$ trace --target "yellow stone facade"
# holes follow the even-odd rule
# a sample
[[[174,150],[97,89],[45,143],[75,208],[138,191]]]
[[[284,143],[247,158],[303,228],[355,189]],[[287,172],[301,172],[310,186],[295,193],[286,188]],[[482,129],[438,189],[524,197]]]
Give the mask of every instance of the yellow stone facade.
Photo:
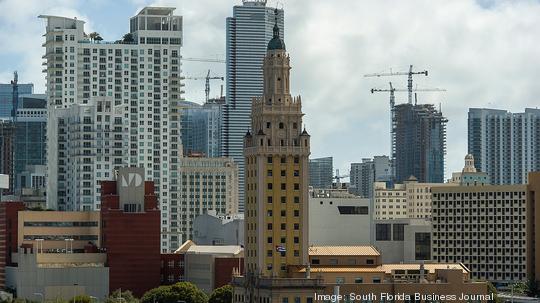
[[[308,159],[310,152],[310,137],[302,128],[301,97],[292,97],[290,93],[290,59],[284,49],[268,50],[263,64],[264,76],[264,95],[253,99],[251,131],[246,134],[244,145],[246,186],[245,201],[246,268],[248,272],[268,277],[286,277],[288,265],[306,265],[308,261],[308,209]]]

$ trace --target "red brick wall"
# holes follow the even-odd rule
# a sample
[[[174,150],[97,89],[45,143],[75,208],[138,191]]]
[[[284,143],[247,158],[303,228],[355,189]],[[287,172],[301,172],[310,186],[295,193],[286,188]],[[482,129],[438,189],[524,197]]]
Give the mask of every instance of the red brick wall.
[[[161,254],[161,285],[170,285],[184,280],[184,254]],[[173,280],[172,282],[168,279],[172,275]]]
[[[101,185],[101,194],[102,246],[107,252],[107,262],[109,269],[109,289],[112,293],[115,289],[130,290],[138,297],[142,296],[145,292],[160,285],[160,212],[157,208],[157,198],[154,193],[154,186],[152,181],[145,181],[145,211],[140,213],[125,213],[119,209],[119,197],[116,191],[116,181],[104,181]]]
[[[233,268],[238,268],[239,262],[240,264],[241,272],[243,272],[244,266],[244,262],[243,258],[215,258],[215,265],[214,271],[215,275],[214,280],[214,287],[217,288],[226,285],[230,283],[232,279]]]
[[[18,212],[25,209],[23,202],[1,202],[0,205],[0,287],[5,288],[5,266],[9,266],[12,265],[11,258],[11,252],[17,252],[18,248]]]

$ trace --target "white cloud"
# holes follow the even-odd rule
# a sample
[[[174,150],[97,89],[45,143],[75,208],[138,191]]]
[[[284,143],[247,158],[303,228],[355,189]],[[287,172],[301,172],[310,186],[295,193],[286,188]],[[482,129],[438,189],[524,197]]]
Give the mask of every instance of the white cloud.
[[[312,156],[334,156],[336,168],[346,169],[349,163],[362,158],[389,152],[389,117],[388,94],[369,94],[372,87],[387,87],[389,80],[397,87],[406,87],[406,77],[364,78],[363,74],[393,70],[406,70],[411,63],[418,69],[429,69],[429,77],[415,77],[415,83],[420,87],[439,87],[448,89],[447,93],[425,93],[419,95],[419,102],[442,104],[443,113],[448,117],[448,167],[446,173],[461,169],[463,156],[467,153],[467,112],[469,107],[492,107],[518,111],[539,105],[540,88],[535,83],[540,77],[540,45],[536,41],[540,34],[540,2],[531,0],[515,1],[473,0],[364,0],[332,1],[294,0],[283,3],[286,19],[285,40],[293,65],[291,86],[294,94],[301,94],[303,98],[305,121],[312,136]],[[25,78],[42,83],[41,65],[43,23],[36,19],[37,14],[63,14],[91,21],[94,16],[83,16],[77,13],[77,2],[65,0],[41,1],[9,1],[0,2],[0,33],[0,41],[11,41],[9,47],[1,47],[0,54],[7,51],[22,52]],[[207,57],[225,53],[225,18],[232,15],[232,6],[242,1],[200,0],[196,1],[176,0],[147,1],[131,0],[133,8],[153,4],[177,7],[177,13],[184,15],[184,57]],[[224,65],[186,62],[183,68],[186,75],[204,75],[209,67],[217,75],[224,75]],[[204,84],[200,81],[186,82],[187,97],[195,102],[203,100]],[[212,95],[219,92],[218,82],[212,82]],[[406,102],[406,94],[398,94],[398,102]],[[273,6],[277,1],[269,1]]]

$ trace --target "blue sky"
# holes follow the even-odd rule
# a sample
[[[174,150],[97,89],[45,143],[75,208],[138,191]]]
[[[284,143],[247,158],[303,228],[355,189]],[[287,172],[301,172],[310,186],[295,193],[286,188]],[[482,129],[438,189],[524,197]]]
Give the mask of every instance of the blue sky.
[[[469,107],[489,107],[519,111],[527,107],[537,107],[540,103],[540,87],[536,84],[540,76],[540,42],[540,2],[535,0],[406,0],[343,0],[339,1],[307,0],[281,1],[285,11],[285,41],[291,57],[292,69],[291,88],[293,94],[302,96],[307,128],[312,136],[312,157],[334,156],[335,166],[344,174],[351,162],[359,162],[362,158],[389,153],[389,108],[387,94],[369,94],[372,87],[386,88],[390,80],[398,87],[406,87],[406,78],[364,78],[363,74],[395,70],[406,70],[411,63],[419,70],[429,69],[429,77],[417,77],[414,82],[419,88],[438,87],[447,89],[447,93],[426,93],[419,95],[419,102],[441,104],[443,112],[448,118],[448,150],[446,175],[461,169],[467,149],[467,112]],[[21,82],[35,82],[37,93],[44,90],[44,76],[41,72],[44,21],[37,18],[40,13],[80,18],[86,21],[87,32],[97,31],[107,40],[116,40],[128,31],[129,17],[146,5],[175,6],[177,14],[184,15],[184,38],[183,57],[225,57],[225,17],[232,15],[232,5],[241,4],[241,0],[127,0],[121,1],[87,0],[0,0],[0,83],[9,82],[13,70],[18,70]],[[202,76],[210,68],[215,75],[224,75],[224,64],[185,62],[184,69],[185,76]],[[204,97],[204,81],[186,81],[186,100],[201,102]],[[212,95],[219,94],[219,82],[212,82]],[[397,95],[397,103],[406,102],[406,94]],[[269,1],[273,7],[277,1]]]

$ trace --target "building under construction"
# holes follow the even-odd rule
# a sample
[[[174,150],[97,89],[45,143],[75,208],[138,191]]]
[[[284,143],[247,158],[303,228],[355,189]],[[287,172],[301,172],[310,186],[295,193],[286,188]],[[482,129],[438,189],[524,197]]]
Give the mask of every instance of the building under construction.
[[[0,119],[0,174],[4,174],[9,176],[9,189],[3,190],[2,195],[8,195],[13,194],[14,170],[13,151],[15,135],[15,124],[10,120],[4,119]]]
[[[415,104],[407,103],[394,106],[394,113],[392,121],[393,135],[393,154],[395,169],[396,182],[400,183],[406,180],[411,176],[416,177],[419,182],[432,183],[440,183],[444,182],[444,170],[446,147],[446,123],[448,120],[431,104]]]

